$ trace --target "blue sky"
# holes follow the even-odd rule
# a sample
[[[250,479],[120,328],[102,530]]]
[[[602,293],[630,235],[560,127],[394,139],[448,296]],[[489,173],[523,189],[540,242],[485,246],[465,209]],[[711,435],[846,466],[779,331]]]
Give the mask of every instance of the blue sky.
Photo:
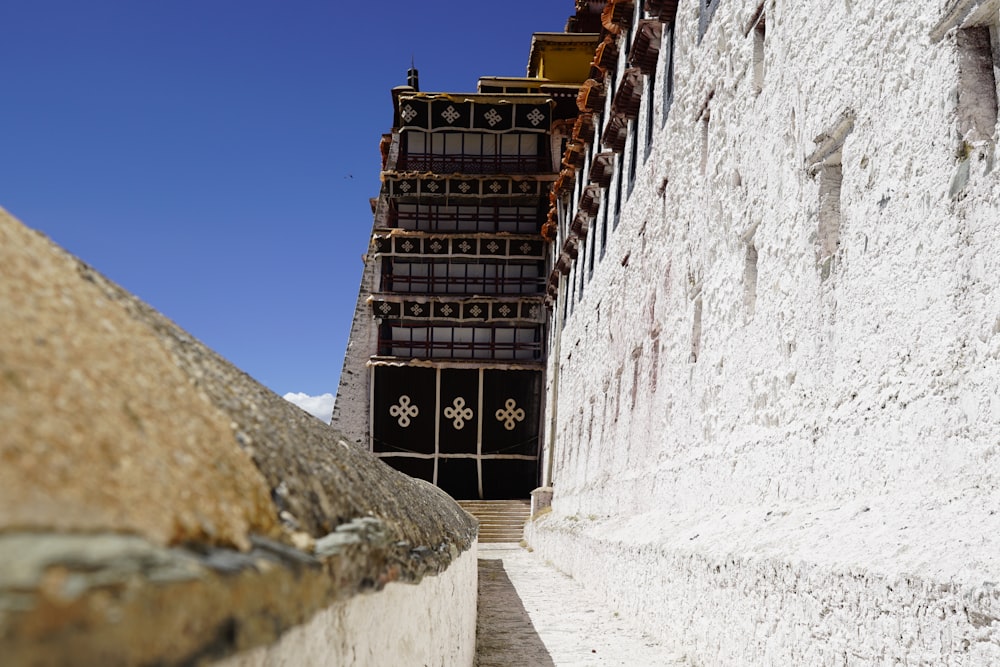
[[[371,223],[369,198],[378,195],[379,138],[391,125],[390,87],[403,84],[412,55],[420,72],[422,90],[474,90],[478,75],[524,75],[532,31],[561,31],[574,6],[572,0],[373,2],[266,0],[7,0],[0,9],[0,205],[142,298],[277,393],[335,394]]]

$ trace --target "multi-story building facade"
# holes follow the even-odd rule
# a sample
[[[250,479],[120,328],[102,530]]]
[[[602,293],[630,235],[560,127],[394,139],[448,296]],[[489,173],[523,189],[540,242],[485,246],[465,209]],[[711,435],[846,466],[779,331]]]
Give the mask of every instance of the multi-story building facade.
[[[352,342],[366,349],[348,355],[334,423],[366,444],[385,462],[409,474],[430,481],[459,499],[525,498],[538,484],[548,312],[544,299],[549,250],[541,229],[548,213],[550,189],[561,167],[564,138],[576,115],[576,93],[586,73],[596,34],[535,34],[528,77],[483,77],[475,94],[420,92],[415,70],[407,85],[393,89],[393,130],[383,138],[382,189],[374,204],[375,220]],[[367,424],[345,410],[364,413]]]

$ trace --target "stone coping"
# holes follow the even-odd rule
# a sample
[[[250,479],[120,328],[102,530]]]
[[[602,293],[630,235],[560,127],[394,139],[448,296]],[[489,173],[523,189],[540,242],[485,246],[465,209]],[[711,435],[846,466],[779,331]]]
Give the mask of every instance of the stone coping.
[[[414,582],[442,571],[475,542],[477,526],[444,492],[395,471],[341,437],[340,433],[275,395],[147,305],[0,209],[0,382],[0,632],[0,654],[11,664],[101,663],[193,663],[264,643],[333,602],[393,581]]]

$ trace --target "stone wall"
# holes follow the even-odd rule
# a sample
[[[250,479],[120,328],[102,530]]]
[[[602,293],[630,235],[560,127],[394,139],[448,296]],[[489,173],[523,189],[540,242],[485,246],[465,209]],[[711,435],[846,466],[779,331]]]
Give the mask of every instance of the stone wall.
[[[960,126],[966,88],[953,18],[998,23],[995,3],[766,0],[764,42],[755,46],[757,2],[722,0],[699,43],[699,2],[680,2],[677,18],[674,97],[664,119],[665,47],[661,54],[654,95],[645,97],[616,179],[628,175],[637,134],[635,183],[624,183],[617,225],[614,181],[601,205],[610,212],[605,239],[599,214],[555,311],[559,351],[551,360],[552,432],[553,512],[528,528],[532,547],[559,567],[602,590],[650,632],[681,645],[700,664],[867,664],[897,660],[943,664],[987,664],[1000,661],[1000,537],[1000,440],[1000,240],[995,140]],[[654,131],[646,156],[644,126],[651,111]]]
[[[104,664],[201,664],[276,641],[280,635],[326,609],[388,612],[404,595],[408,609],[432,619],[476,617],[475,521],[434,486],[403,476],[346,441],[337,431],[273,394],[146,305],[0,210],[0,525],[0,651],[4,665]],[[408,629],[412,652],[434,663],[471,664],[471,652],[454,646],[474,647],[474,621],[415,638]],[[372,645],[370,638],[352,636],[360,627],[349,621],[324,635],[333,647]],[[386,641],[386,655],[359,654],[351,664],[393,664],[399,653]],[[395,592],[383,597],[381,591],[393,581]]]
[[[330,425],[344,433],[348,440],[366,450],[370,447],[370,418],[369,414],[370,370],[367,365],[368,360],[377,350],[378,331],[373,318],[369,299],[375,286],[379,261],[367,253],[364,257],[364,267],[341,372]]]

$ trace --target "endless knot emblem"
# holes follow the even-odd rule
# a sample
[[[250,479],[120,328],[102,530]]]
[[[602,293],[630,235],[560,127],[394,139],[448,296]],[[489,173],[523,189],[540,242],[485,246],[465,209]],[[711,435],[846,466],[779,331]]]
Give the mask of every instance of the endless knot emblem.
[[[465,400],[461,397],[456,397],[453,402],[453,407],[446,407],[444,410],[444,416],[448,419],[453,420],[453,425],[456,430],[461,430],[464,426],[466,421],[472,419],[473,415],[473,410],[465,406]]]
[[[450,316],[452,314],[453,310],[451,306],[446,304],[440,308],[440,313],[446,317]]]
[[[474,305],[469,311],[474,317],[478,317],[483,311],[482,310],[478,305]]]
[[[383,314],[388,314],[391,310],[391,306],[386,302],[382,302],[381,307],[380,305],[379,309]]]
[[[524,181],[520,184],[519,188],[523,193],[527,193],[531,188],[532,187],[530,183],[526,181]]]
[[[404,181],[398,185],[399,189],[405,193],[409,191],[411,188],[410,182]]]
[[[471,191],[471,186],[467,183],[466,182],[462,182],[458,187],[458,188],[463,194],[468,193],[470,189]]]
[[[471,248],[472,247],[469,243],[468,241],[463,241],[457,246],[464,252],[468,252]]]
[[[499,312],[502,316],[506,317],[510,314],[511,310],[511,309],[508,305],[504,304],[499,307]]]
[[[495,414],[497,420],[504,422],[505,429],[509,431],[514,429],[517,422],[523,421],[525,417],[525,411],[520,408],[516,408],[516,401],[512,398],[505,401],[505,409],[498,409]]]
[[[430,244],[430,248],[435,252],[439,252],[442,248],[443,247],[441,243],[439,241],[435,240]]]
[[[402,110],[400,115],[408,124],[418,113],[411,105],[407,104]]]
[[[531,251],[532,247],[528,242],[524,242],[519,248],[523,254],[527,254]]]
[[[413,244],[410,240],[405,240],[401,247],[408,252],[412,250],[415,246]]]
[[[495,241],[491,241],[486,246],[489,251],[493,253],[497,252],[497,251],[500,247]]]
[[[495,126],[498,122],[499,123],[502,119],[501,115],[494,108],[490,108],[490,110],[483,115],[485,119],[491,127]]]
[[[439,189],[439,185],[436,182],[432,181],[426,185],[426,189],[430,191],[431,192],[435,192]]]
[[[532,112],[527,115],[527,119],[530,121],[533,126],[538,126],[545,118],[544,114],[542,113],[536,108],[532,110]]]
[[[423,312],[423,308],[418,304],[413,304],[411,307],[411,313],[416,316],[418,316]]]
[[[405,395],[401,395],[398,400],[398,404],[392,405],[389,409],[390,416],[394,417],[398,417],[398,423],[400,427],[406,428],[410,425],[411,419],[419,415],[419,408],[415,405],[411,405],[411,400],[409,396]]]
[[[454,123],[455,120],[460,117],[460,113],[452,106],[450,105],[441,114],[444,119],[450,124]]]
[[[533,305],[529,310],[529,317],[532,319],[537,319],[540,313],[540,309],[538,305]]]
[[[494,193],[495,193],[499,192],[502,188],[501,184],[497,181],[493,181],[490,186],[490,190]]]

